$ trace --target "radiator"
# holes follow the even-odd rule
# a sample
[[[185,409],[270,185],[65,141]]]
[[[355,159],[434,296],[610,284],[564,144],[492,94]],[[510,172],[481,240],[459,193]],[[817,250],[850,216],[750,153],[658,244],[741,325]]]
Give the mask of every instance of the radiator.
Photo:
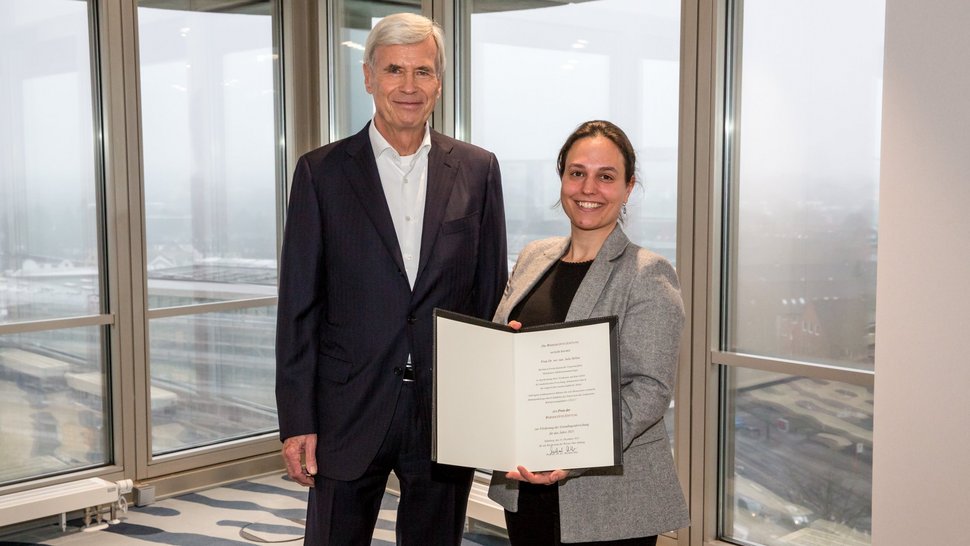
[[[82,480],[49,486],[0,496],[0,527],[35,519],[56,515],[61,515],[61,530],[66,529],[66,514],[73,511],[116,504],[123,501],[121,494],[130,491],[131,481],[110,482],[100,478],[90,478]]]
[[[467,509],[467,519],[484,522],[504,529],[506,524],[505,519],[504,509],[494,501],[488,498],[487,494],[488,490],[488,483],[482,483],[476,480],[473,484],[470,492]]]

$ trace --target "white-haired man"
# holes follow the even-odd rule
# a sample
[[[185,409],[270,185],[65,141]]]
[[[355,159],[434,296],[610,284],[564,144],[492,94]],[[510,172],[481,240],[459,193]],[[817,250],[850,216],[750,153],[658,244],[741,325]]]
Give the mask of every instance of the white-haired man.
[[[494,154],[432,131],[428,122],[440,93],[445,58],[440,28],[427,18],[399,13],[382,19],[368,35],[363,69],[366,89],[373,97],[376,115],[360,133],[312,151],[300,159],[294,175],[286,223],[280,273],[277,337],[277,396],[283,453],[289,476],[310,488],[307,518],[306,545],[369,545],[390,471],[399,478],[401,493],[396,522],[398,545],[459,545],[473,470],[434,464],[430,459],[430,418],[432,375],[432,311],[437,306],[490,320],[507,280],[505,225],[499,167]]]

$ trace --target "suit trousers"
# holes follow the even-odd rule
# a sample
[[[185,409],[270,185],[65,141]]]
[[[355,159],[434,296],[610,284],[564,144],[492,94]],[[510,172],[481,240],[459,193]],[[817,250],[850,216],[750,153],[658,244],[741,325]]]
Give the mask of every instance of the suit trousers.
[[[392,470],[401,484],[396,526],[397,544],[403,546],[460,546],[464,528],[467,500],[473,477],[474,469],[435,464],[431,460],[431,443],[429,427],[421,421],[417,385],[413,382],[403,382],[390,427],[378,453],[361,477],[350,481],[335,480],[317,474],[314,487],[310,489],[305,540],[306,546],[370,546],[389,474]]]
[[[511,546],[561,546],[558,485],[540,485],[520,482],[519,487],[518,512],[505,511],[506,522]],[[655,546],[657,540],[655,536],[616,540],[576,543],[569,543],[602,546]],[[589,523],[595,526],[595,521]]]

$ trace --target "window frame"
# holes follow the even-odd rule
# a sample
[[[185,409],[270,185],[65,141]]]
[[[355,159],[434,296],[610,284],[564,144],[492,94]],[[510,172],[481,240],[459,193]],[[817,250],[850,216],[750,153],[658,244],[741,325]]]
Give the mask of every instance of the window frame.
[[[709,400],[703,395],[705,376],[697,373],[696,360],[708,356],[705,324],[708,311],[706,299],[708,276],[699,274],[697,268],[708,266],[707,243],[709,185],[705,176],[713,164],[701,161],[702,154],[711,146],[700,124],[711,119],[702,94],[714,84],[701,72],[711,67],[704,65],[704,41],[713,38],[704,31],[710,30],[706,3],[699,0],[681,0],[680,29],[677,184],[676,265],[686,315],[678,365],[678,379],[675,389],[674,427],[677,432],[674,439],[675,466],[695,525],[660,537],[658,545],[701,545],[702,536],[697,514],[706,514],[703,491],[704,483],[692,477],[702,475],[705,462],[703,449],[706,433],[703,426],[691,426],[703,422],[707,407],[697,402]],[[449,65],[443,83],[442,98],[433,118],[443,122],[439,130],[463,140],[471,136],[471,91],[468,55],[470,48],[470,10],[455,5],[461,0],[435,2],[434,18],[443,24]],[[485,488],[488,482],[488,474],[477,473],[469,504],[469,515],[487,514]],[[703,245],[704,253],[697,250],[697,245]]]
[[[112,363],[109,375],[112,437],[108,445],[114,464],[0,488],[1,494],[93,476],[114,479],[152,480],[158,497],[220,481],[280,470],[279,441],[275,433],[152,458],[151,447],[147,321],[199,312],[232,310],[274,304],[274,297],[148,310],[141,153],[137,0],[87,0],[94,21],[90,26],[96,125],[100,130],[98,145],[102,311],[95,315],[0,325],[0,335],[93,325],[106,330],[104,356]],[[721,426],[725,372],[730,368],[759,370],[841,382],[872,388],[875,372],[726,351],[724,343],[724,282],[730,266],[731,243],[721,246],[733,213],[729,207],[737,160],[728,128],[736,98],[730,93],[728,71],[739,75],[739,58],[729,57],[729,26],[741,27],[729,14],[743,7],[743,0],[681,0],[680,100],[678,150],[677,266],[687,316],[676,390],[676,462],[695,525],[671,537],[661,537],[660,545],[728,545],[718,538]],[[333,139],[333,81],[327,66],[333,61],[335,0],[275,0],[274,42],[280,56],[276,71],[280,127],[276,129],[284,159],[278,164],[277,199],[277,234],[281,237],[291,173],[299,155]],[[441,98],[432,116],[432,126],[450,136],[470,134],[468,102],[467,65],[462,62],[468,21],[461,19],[460,0],[421,0],[421,11],[442,24],[448,56]]]
[[[123,446],[118,440],[123,420],[121,374],[114,371],[124,354],[119,331],[124,328],[124,319],[118,303],[125,296],[125,287],[117,272],[120,255],[119,235],[112,227],[108,219],[114,217],[116,190],[112,182],[124,160],[115,152],[116,112],[111,99],[117,91],[118,78],[111,76],[108,36],[116,14],[112,5],[105,1],[86,0],[91,90],[91,114],[94,146],[90,152],[93,158],[95,191],[95,219],[100,313],[0,324],[0,336],[76,328],[97,327],[101,332],[101,365],[106,371],[106,429],[104,433],[106,464],[80,470],[60,472],[55,475],[28,477],[0,488],[0,495],[91,477],[123,479],[127,460]]]
[[[705,326],[694,333],[693,344],[704,349],[692,358],[692,369],[698,378],[693,385],[693,422],[703,423],[703,431],[694,431],[695,444],[692,460],[692,476],[701,477],[702,485],[692,489],[692,514],[703,513],[700,535],[691,545],[727,545],[732,543],[720,538],[721,524],[726,508],[722,502],[725,470],[723,457],[726,440],[722,435],[731,402],[727,378],[729,369],[771,372],[812,379],[835,381],[873,389],[875,370],[862,369],[751,354],[727,349],[731,279],[736,278],[732,259],[737,253],[737,242],[730,236],[736,232],[738,213],[736,195],[739,182],[739,148],[736,144],[740,124],[741,48],[743,0],[719,0],[700,4],[698,43],[698,97],[710,97],[710,104],[698,99],[696,134],[698,145],[695,163],[698,173],[708,173],[695,179],[699,198],[695,202],[694,233],[704,234],[695,242],[694,255],[701,270],[706,270],[707,282],[700,286],[699,293],[704,292],[705,310],[696,309],[696,318],[707,317]]]
[[[271,432],[160,454],[153,454],[151,413],[150,332],[149,324],[152,320],[217,312],[227,312],[275,305],[277,297],[270,296],[170,307],[148,308],[148,276],[145,245],[144,169],[142,158],[140,67],[138,41],[138,0],[124,0],[130,45],[126,48],[125,66],[131,77],[126,79],[128,93],[135,98],[129,106],[132,116],[139,120],[137,128],[128,135],[129,157],[137,158],[137,191],[128,199],[131,213],[130,224],[132,233],[130,266],[132,270],[133,301],[142,302],[132,311],[135,330],[133,349],[135,398],[134,411],[135,460],[136,474],[140,479],[151,479],[220,464],[233,459],[252,459],[256,468],[268,469],[279,449],[278,433]],[[284,32],[283,1],[270,0],[274,54],[273,73],[276,102],[274,109],[276,141],[276,196],[277,256],[281,240],[283,199],[287,168],[284,143],[286,123],[283,67],[279,60],[285,47],[282,43]]]

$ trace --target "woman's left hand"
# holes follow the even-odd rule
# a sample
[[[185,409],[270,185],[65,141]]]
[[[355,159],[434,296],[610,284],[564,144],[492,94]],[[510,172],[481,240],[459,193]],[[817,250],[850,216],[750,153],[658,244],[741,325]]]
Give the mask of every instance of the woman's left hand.
[[[518,466],[517,470],[509,471],[506,475],[507,478],[541,485],[551,485],[567,477],[569,472],[560,469],[544,472],[531,472],[523,466]]]

